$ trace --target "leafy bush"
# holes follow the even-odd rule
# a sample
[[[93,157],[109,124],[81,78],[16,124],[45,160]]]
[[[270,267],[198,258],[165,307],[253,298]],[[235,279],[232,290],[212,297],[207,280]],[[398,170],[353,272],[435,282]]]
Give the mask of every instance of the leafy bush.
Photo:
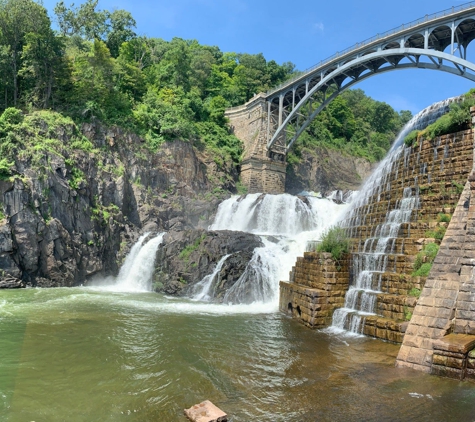
[[[417,288],[412,288],[408,293],[408,295],[414,297],[418,298],[420,296],[421,292],[421,290]]]
[[[448,214],[443,213],[439,213],[437,219],[438,222],[444,222],[449,223],[451,220],[451,216]]]
[[[338,260],[343,256],[341,255],[348,253],[350,244],[345,230],[338,226],[334,226],[325,232],[320,242],[317,246],[316,251],[319,252],[324,252],[331,253],[333,259]]]
[[[13,161],[11,162],[6,159],[7,158],[2,158],[0,161],[0,180],[4,180],[8,178],[12,175],[11,168],[13,167],[14,163]]]
[[[441,226],[437,226],[434,230],[429,230],[425,232],[425,236],[428,238],[433,238],[441,241],[445,235],[446,231],[446,228]]]
[[[432,263],[425,263],[421,265],[421,266],[418,270],[414,271],[412,275],[415,276],[421,276],[425,277],[428,276],[432,266]]]
[[[430,243],[426,245],[423,250],[427,258],[428,258],[432,263],[435,258],[438,252],[440,247],[435,243]]]
[[[414,145],[417,140],[419,133],[419,131],[415,130],[413,131],[412,131],[405,137],[404,142],[406,146],[410,147],[410,146]]]
[[[455,181],[451,181],[452,185],[456,188],[456,193],[459,195],[461,195],[463,191],[464,187],[464,184],[460,183],[458,183]]]
[[[413,268],[414,268],[413,276],[427,276],[429,273],[433,262],[439,250],[439,246],[435,243],[428,243],[416,256]],[[413,288],[409,294],[411,295]]]

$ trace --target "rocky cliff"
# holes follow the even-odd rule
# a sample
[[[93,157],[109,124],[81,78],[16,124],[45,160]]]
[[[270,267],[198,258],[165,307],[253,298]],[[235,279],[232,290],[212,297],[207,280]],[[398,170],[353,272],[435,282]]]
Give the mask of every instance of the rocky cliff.
[[[332,149],[321,146],[311,151],[301,151],[301,156],[298,162],[287,165],[286,185],[285,188],[287,193],[296,194],[303,191],[312,191],[327,194],[334,190],[358,190],[362,183],[371,173],[375,167],[375,163],[370,163],[367,159],[359,157],[353,157]]]
[[[150,151],[139,137],[116,128],[105,128],[98,124],[84,124],[80,129],[69,120],[48,111],[25,116],[23,121],[12,128],[2,141],[2,155],[11,161],[2,170],[0,186],[3,213],[0,225],[0,266],[3,276],[0,287],[41,286],[70,286],[82,283],[94,274],[115,274],[128,250],[142,231],[173,231],[207,227],[212,219],[219,202],[235,190],[236,169],[228,164],[218,165],[212,155],[202,146],[180,141],[165,143],[155,152]]]

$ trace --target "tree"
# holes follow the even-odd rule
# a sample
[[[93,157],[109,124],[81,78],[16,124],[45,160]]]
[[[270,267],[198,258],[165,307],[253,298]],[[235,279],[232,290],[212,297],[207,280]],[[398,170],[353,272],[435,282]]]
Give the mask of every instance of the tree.
[[[136,23],[130,12],[123,10],[114,10],[113,12],[97,10],[98,0],[87,0],[76,9],[73,3],[69,8],[65,6],[64,1],[60,1],[56,6],[54,10],[57,17],[61,33],[65,36],[79,36],[87,40],[99,39],[106,42],[113,58],[118,57],[121,44],[134,38],[137,34],[131,29],[136,27]]]
[[[411,111],[407,110],[402,110],[399,112],[399,116],[402,127],[403,126],[410,121],[413,116]]]
[[[373,106],[372,113],[370,117],[371,124],[374,129],[378,132],[385,133],[383,132],[392,131],[394,128],[393,121],[395,116],[395,112],[389,104],[382,102],[375,102]]]
[[[11,78],[13,94],[13,105],[17,106],[19,94],[19,70],[21,67],[22,57],[21,53],[25,44],[26,34],[33,32],[45,35],[50,28],[50,22],[45,8],[31,0],[0,0],[0,44],[4,46],[3,53],[8,52],[9,56],[8,61],[11,68],[9,77]]]
[[[129,96],[119,89],[120,68],[116,62],[111,56],[109,51],[105,43],[96,39],[91,45],[91,51],[87,53],[75,58],[73,70],[74,92],[74,97],[70,100],[75,103],[84,117],[93,116],[108,120],[115,120],[124,115],[131,112],[131,106]]]
[[[3,107],[0,108],[6,109],[8,107],[9,99],[9,92],[12,93],[12,70],[10,57],[11,57],[9,46],[4,45],[0,45],[0,96],[3,100]]]
[[[136,37],[135,32],[131,29],[136,27],[136,23],[131,14],[124,10],[116,10],[109,14],[109,29],[107,32],[106,43],[111,53],[112,57],[117,58],[119,55],[120,46],[124,43]]]
[[[56,86],[64,88],[69,82],[69,69],[64,54],[64,44],[62,39],[55,36],[52,30],[49,28],[43,33],[28,33],[25,38],[26,43],[23,49],[22,54],[23,63],[20,72],[29,86],[27,93],[28,101],[37,107],[44,108],[48,108],[53,95],[53,90]]]
[[[62,35],[65,36],[80,36],[88,40],[102,39],[107,30],[107,25],[106,21],[109,17],[109,13],[104,11],[97,11],[96,9],[99,0],[87,0],[77,8],[74,8],[74,3],[68,9],[61,0],[54,9]]]

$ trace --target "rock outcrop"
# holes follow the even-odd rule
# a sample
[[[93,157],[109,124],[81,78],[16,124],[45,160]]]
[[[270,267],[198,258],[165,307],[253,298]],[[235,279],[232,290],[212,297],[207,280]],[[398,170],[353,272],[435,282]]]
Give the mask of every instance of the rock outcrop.
[[[352,157],[338,151],[323,147],[318,147],[313,152],[303,151],[300,161],[296,164],[288,165],[286,179],[286,192],[293,194],[297,194],[303,191],[312,191],[327,194],[334,190],[358,190],[365,179],[371,174],[376,166],[364,158],[356,157]]]
[[[11,281],[19,279],[22,286],[72,286],[82,283],[92,276],[116,274],[124,257],[142,231],[155,231],[184,230],[207,227],[212,220],[220,201],[235,189],[236,169],[231,165],[225,164],[220,168],[206,150],[195,148],[191,143],[179,141],[164,143],[155,154],[147,149],[142,138],[116,128],[108,129],[96,124],[86,124],[73,136],[71,127],[52,124],[40,117],[33,121],[30,133],[23,134],[13,154],[12,176],[0,181],[0,190],[3,212],[0,228],[0,268],[6,278],[0,287],[17,287],[19,283]]]
[[[169,232],[164,236],[163,243],[157,252],[156,267],[156,272],[154,276],[154,290],[173,295],[193,295],[194,286],[206,276],[212,273],[223,256],[230,255],[221,268],[219,283],[215,287],[213,293],[214,300],[219,301],[223,298],[224,293],[237,281],[244,271],[253,254],[254,248],[264,246],[259,237],[249,233],[229,231],[208,231],[200,229],[196,230],[173,231]]]

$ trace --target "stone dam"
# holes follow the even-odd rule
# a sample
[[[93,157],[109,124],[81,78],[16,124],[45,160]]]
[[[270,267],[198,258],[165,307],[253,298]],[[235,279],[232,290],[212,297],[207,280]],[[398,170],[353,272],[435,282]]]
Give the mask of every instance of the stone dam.
[[[355,205],[356,209],[342,224],[351,240],[350,253],[335,262],[329,253],[308,252],[298,259],[289,276],[289,281],[280,281],[280,309],[311,328],[320,328],[338,325],[344,329],[401,345],[396,365],[454,378],[475,380],[475,174],[473,170],[474,129],[468,128],[463,131],[423,141],[403,150],[393,162],[387,175],[371,192],[367,201]],[[427,244],[439,244],[439,249],[428,276],[413,276],[416,259],[426,260],[420,254]],[[370,258],[377,265],[370,271],[361,271],[361,263]],[[399,209],[404,216],[397,225],[393,223],[392,212]],[[358,285],[361,274],[366,279],[367,291]],[[340,309],[346,310],[340,322],[334,320]],[[404,204],[410,200],[412,206],[405,211]],[[390,238],[389,242],[381,243],[380,239],[385,236]]]

